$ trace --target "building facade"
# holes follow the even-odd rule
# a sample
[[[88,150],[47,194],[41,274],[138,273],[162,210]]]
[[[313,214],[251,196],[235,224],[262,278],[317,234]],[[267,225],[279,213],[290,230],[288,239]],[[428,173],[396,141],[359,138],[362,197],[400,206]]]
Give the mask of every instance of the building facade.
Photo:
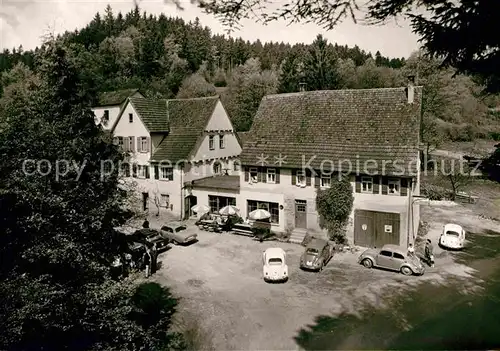
[[[112,130],[116,122],[124,107],[126,102],[129,97],[143,97],[143,96],[138,89],[127,89],[124,90],[105,92],[101,94],[98,99],[98,104],[92,108],[95,116],[95,120],[96,124],[100,124],[104,130]]]
[[[316,193],[327,188],[340,174],[349,178],[353,191],[354,203],[347,232],[349,243],[360,246],[373,247],[389,243],[406,246],[417,233],[419,221],[419,205],[412,199],[420,192],[419,153],[419,140],[422,88],[413,86],[411,80],[407,88],[318,91],[266,96],[262,101],[250,131],[245,137],[241,159],[243,170],[240,176],[240,191],[236,201],[242,215],[246,216],[252,209],[263,208],[271,213],[272,228],[277,231],[322,233],[321,219],[316,210]]]
[[[231,122],[218,96],[192,99],[146,99],[140,95],[127,98],[111,130],[114,140],[128,155],[126,161],[119,166],[125,182],[136,191],[140,208],[147,213],[173,219],[182,219],[193,214],[189,209],[196,204],[196,197],[184,190],[184,184],[199,179],[208,179],[226,175],[240,174],[238,157],[241,152],[241,147]]]

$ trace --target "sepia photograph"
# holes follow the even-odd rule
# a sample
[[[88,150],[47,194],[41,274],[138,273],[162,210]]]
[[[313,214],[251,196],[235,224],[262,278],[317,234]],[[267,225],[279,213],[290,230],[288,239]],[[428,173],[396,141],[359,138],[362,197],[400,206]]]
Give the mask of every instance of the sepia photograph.
[[[500,33],[499,29],[500,1],[490,0],[0,0],[0,350],[17,351],[418,350],[500,350]]]

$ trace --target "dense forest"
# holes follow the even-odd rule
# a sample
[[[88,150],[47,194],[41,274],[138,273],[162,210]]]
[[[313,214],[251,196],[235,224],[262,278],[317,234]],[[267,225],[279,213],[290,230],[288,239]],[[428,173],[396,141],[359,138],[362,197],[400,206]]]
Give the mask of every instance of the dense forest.
[[[181,98],[220,94],[237,130],[244,131],[250,128],[253,116],[262,97],[267,94],[299,91],[299,83],[305,83],[306,90],[374,88],[402,86],[406,84],[406,75],[417,75],[418,85],[424,85],[424,140],[430,147],[445,139],[458,140],[470,140],[476,138],[498,138],[499,114],[492,109],[498,105],[498,98],[480,96],[481,87],[475,84],[473,79],[466,76],[454,76],[452,70],[440,68],[440,61],[428,57],[422,52],[416,52],[408,58],[388,58],[377,52],[373,55],[356,46],[352,48],[331,43],[319,34],[311,45],[299,44],[250,42],[221,35],[215,35],[197,19],[193,22],[186,22],[179,18],[170,18],[162,14],[158,16],[142,13],[138,7],[126,14],[114,14],[109,4],[104,14],[97,13],[92,21],[83,29],[66,33],[59,37],[69,49],[87,89],[97,98],[99,92],[128,88],[138,88],[149,97]],[[0,92],[7,98],[12,87],[21,78],[36,72],[37,66],[34,57],[37,50],[26,52],[21,48],[0,53]]]

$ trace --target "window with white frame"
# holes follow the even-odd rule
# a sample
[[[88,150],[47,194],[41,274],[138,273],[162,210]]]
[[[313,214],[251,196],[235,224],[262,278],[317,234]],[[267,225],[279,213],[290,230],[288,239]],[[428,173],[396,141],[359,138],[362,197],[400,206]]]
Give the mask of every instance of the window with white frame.
[[[124,149],[124,138],[122,137],[117,137],[118,142],[118,146],[123,149]]]
[[[142,165],[138,165],[138,177],[141,178],[146,178],[147,173],[147,169],[145,169],[149,166]]]
[[[306,185],[306,176],[305,171],[301,170],[298,170],[296,173],[296,184],[299,185]]]
[[[173,179],[173,168],[171,167],[162,166],[161,168],[160,166],[160,179],[163,180],[168,180],[172,181]]]
[[[215,144],[214,137],[215,136],[211,135],[209,137],[209,150],[214,150],[215,148]]]
[[[279,204],[277,203],[258,201],[251,200],[247,200],[247,213],[249,213],[257,209],[263,209],[269,212],[270,212],[271,216],[270,221],[271,219],[271,223],[278,224],[279,224]]]
[[[147,152],[148,148],[148,141],[147,137],[141,137],[140,140],[140,151],[143,152]]]
[[[258,169],[254,167],[253,167],[249,169],[250,180],[255,183],[256,182],[258,182]]]
[[[320,182],[320,186],[324,188],[329,188],[331,185],[331,175],[322,174],[321,177]]]
[[[276,169],[274,168],[268,168],[267,171],[267,183],[276,183]]]
[[[398,179],[388,179],[388,194],[391,195],[399,195],[400,193],[400,180]]]
[[[168,208],[170,204],[169,203],[169,195],[167,194],[161,194],[161,204],[160,206]]]
[[[225,147],[225,141],[224,136],[225,135],[221,134],[219,136],[219,147],[220,149],[224,149]]]
[[[373,179],[374,178],[370,177],[363,176],[361,179],[361,192],[368,193],[373,193]]]

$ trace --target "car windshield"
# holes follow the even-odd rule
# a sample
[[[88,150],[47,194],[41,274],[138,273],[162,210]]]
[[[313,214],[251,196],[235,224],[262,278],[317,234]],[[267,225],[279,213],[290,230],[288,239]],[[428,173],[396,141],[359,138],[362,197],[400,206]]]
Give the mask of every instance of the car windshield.
[[[282,259],[280,258],[271,258],[268,260],[268,264],[271,265],[282,265]]]
[[[459,235],[459,233],[455,231],[449,230],[447,232],[446,230],[446,235],[458,237]]]
[[[182,226],[178,227],[174,230],[177,232],[178,232],[182,231],[186,229],[186,227]]]
[[[318,254],[319,251],[315,248],[308,248],[306,251],[307,254]]]

